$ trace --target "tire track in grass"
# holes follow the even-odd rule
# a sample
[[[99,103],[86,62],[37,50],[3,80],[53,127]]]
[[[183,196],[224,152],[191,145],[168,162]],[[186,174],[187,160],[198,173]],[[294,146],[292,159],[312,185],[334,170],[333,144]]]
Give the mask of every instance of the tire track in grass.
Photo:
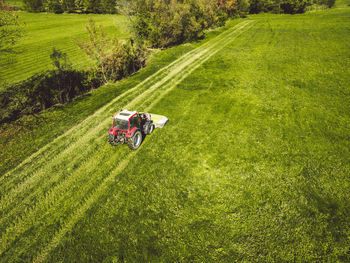
[[[71,176],[44,196],[35,206],[34,208],[17,218],[15,224],[12,225],[2,237],[1,250],[4,247],[8,247],[30,226],[34,226],[36,220],[47,222],[48,225],[55,225],[60,224],[61,220],[65,219],[63,214],[52,217],[52,215],[57,214],[57,211],[64,209],[64,211],[73,211],[79,208],[86,198],[88,196],[94,191],[95,185],[99,185],[113,168],[119,158],[118,154],[111,155],[110,151],[106,151],[101,154],[97,154],[93,156],[85,162],[86,166],[82,166],[75,172],[75,176]],[[35,231],[38,234],[45,232],[45,228],[40,228]],[[78,191],[71,190],[71,186],[79,187]],[[102,170],[100,169],[100,165],[108,166]],[[66,190],[70,188],[71,192]],[[104,173],[107,169],[108,173]],[[48,216],[48,220],[44,218]],[[29,244],[32,241],[28,240]]]
[[[80,129],[80,126],[88,121],[100,113],[103,112],[110,106],[117,101],[135,91],[139,88],[143,86],[148,84],[148,82],[152,83],[159,78],[161,78],[161,74],[169,68],[178,63],[186,59],[190,55],[192,54],[194,50],[192,50],[158,71],[150,76],[134,87],[132,89],[128,90],[111,101],[102,107],[93,114],[88,117],[80,123],[71,128],[63,134],[59,136],[49,143],[27,158],[21,163],[19,165],[3,175],[0,179],[0,183],[2,184],[4,179],[15,172],[20,168],[26,164],[31,163],[35,157],[44,152],[50,145],[54,144],[61,139],[69,135],[78,129]],[[59,147],[54,147],[57,148]]]
[[[57,233],[52,240],[48,246],[44,248],[41,252],[32,262],[43,262],[52,250],[56,248],[59,244],[64,236],[70,231],[86,212],[94,203],[104,192],[108,185],[114,181],[114,177],[124,170],[128,164],[130,159],[131,159],[135,156],[137,152],[135,151],[128,154],[127,159],[124,159],[123,163],[122,163],[113,171],[109,175],[105,180],[99,187],[90,197],[84,205],[78,209],[71,219],[68,224],[67,224],[61,229]],[[199,95],[192,98],[189,104],[192,104]],[[189,113],[189,108],[187,108],[184,113],[185,114]]]
[[[4,212],[0,221],[0,233],[3,233],[10,224],[16,221],[16,226],[22,222],[15,220],[18,215],[24,216],[28,218],[32,218],[36,211],[48,206],[45,204],[51,204],[51,207],[54,203],[63,201],[61,197],[68,195],[64,200],[69,199],[69,192],[65,190],[70,188],[70,186],[81,185],[83,189],[85,185],[81,183],[86,175],[91,175],[93,179],[85,178],[87,180],[95,180],[98,175],[98,170],[100,165],[108,165],[110,158],[107,163],[102,160],[109,157],[104,151],[100,155],[98,150],[95,154],[88,155],[88,159],[82,161],[81,165],[74,170],[74,174],[79,174],[76,176],[70,175],[65,171],[63,171],[58,175],[54,177],[62,176],[62,180],[55,184],[55,180],[45,189],[38,188],[19,204],[9,211],[4,211]],[[91,164],[95,164],[91,170]],[[79,188],[79,192],[81,192],[82,188]],[[28,205],[32,202],[32,206]],[[113,160],[118,162],[118,159]]]
[[[127,155],[127,156],[118,166],[115,170],[111,172],[109,176],[99,185],[97,189],[77,211],[72,216],[68,223],[58,231],[49,244],[41,252],[34,260],[34,262],[43,262],[51,251],[58,246],[62,239],[74,226],[84,215],[87,211],[103,193],[110,183],[113,182],[114,177],[116,176],[125,169],[131,159],[135,156],[137,152],[136,151]],[[144,110],[148,111],[157,103],[169,92],[180,83],[189,75],[206,61],[209,59],[225,47],[235,39],[238,35],[229,41],[221,45],[221,47],[216,50],[209,55],[198,64],[191,68],[171,85],[152,103]]]
[[[195,69],[201,64],[199,62],[196,67],[192,67],[189,72],[186,73],[188,74],[184,74],[180,79],[176,79],[175,82],[177,83],[173,84],[174,81],[171,82],[170,85],[165,85],[167,86],[165,87],[169,86],[171,88],[172,86],[173,88],[175,84],[176,85],[180,82],[187,76]],[[213,55],[209,55],[205,60],[202,60],[203,62],[210,58]],[[135,104],[140,100],[135,100],[137,101],[132,101],[131,104]],[[148,94],[143,94],[143,96],[144,96]],[[158,86],[154,87],[157,88],[157,87]],[[141,99],[140,97],[139,99]]]
[[[78,138],[81,136],[77,135],[78,139],[77,143],[84,143],[83,139],[85,138],[89,138],[91,134],[91,133],[95,133],[97,128],[98,129],[106,125],[111,121],[108,119],[103,122],[98,124],[97,125],[96,129],[93,129],[87,133],[86,132],[82,138]],[[60,160],[62,155],[64,155],[71,150],[75,148],[75,143],[72,143],[71,140],[67,140],[66,144],[68,145],[69,144],[68,148],[66,149],[62,152],[57,155],[55,155],[54,160]],[[20,185],[15,189],[14,194],[23,192],[24,189],[26,185],[31,184],[36,177],[37,176],[32,176],[26,181]],[[162,79],[161,81],[156,83],[157,84],[151,88],[156,88],[163,84],[167,79]],[[41,169],[42,170],[48,166],[51,167],[55,164],[52,159],[51,162],[46,165],[47,166],[42,166]],[[13,197],[11,193],[7,195],[10,197],[7,199],[13,199]],[[4,198],[2,198],[2,203],[6,202],[6,196],[4,201]],[[79,127],[79,129],[85,130],[84,127]],[[59,148],[61,150],[62,146],[58,147],[56,146],[55,148]],[[56,163],[58,165],[61,165],[61,163]],[[133,99],[138,101],[138,98]],[[38,175],[38,171],[34,171],[37,173]],[[127,105],[127,107],[129,106],[131,105]]]
[[[57,175],[55,174],[48,179],[49,180],[45,179],[45,182],[43,182],[45,185],[49,183],[47,182],[56,182]],[[9,200],[13,201],[14,202],[15,201],[14,196],[8,196],[7,198],[3,198],[2,203],[8,205]],[[12,209],[12,212],[2,219],[0,223],[3,224],[3,220],[5,220],[5,218],[7,218],[12,214],[13,214],[17,213],[19,208],[15,207],[14,212]],[[24,200],[22,202],[26,203],[35,193],[35,191],[33,192],[31,192],[29,196]],[[37,191],[41,192],[43,186],[39,181],[38,184],[40,184],[40,188],[37,188]],[[62,165],[62,164],[59,159],[55,163],[57,166],[58,167]],[[21,193],[22,191],[23,193],[24,188],[20,188],[16,190]],[[136,101],[132,101],[132,104],[135,105],[138,101],[137,99]],[[128,104],[127,107],[131,106],[132,105]],[[52,164],[55,162],[51,161],[50,163]],[[79,162],[82,161],[78,159],[77,161]],[[9,211],[4,211],[4,213],[8,212]],[[160,85],[164,83],[158,83]],[[153,87],[155,88],[159,87],[157,86]],[[67,162],[70,162],[70,160],[67,160]],[[178,73],[176,72],[175,72],[176,74]],[[146,95],[148,94],[143,94]],[[99,136],[98,139],[100,138]]]
[[[15,210],[17,210],[16,208]]]
[[[193,61],[193,53],[200,53],[197,56],[205,54],[206,49],[202,50],[204,46],[213,45],[212,42],[216,42],[218,37],[225,36],[231,33],[236,30],[241,28],[245,26],[250,21],[246,21],[239,24],[227,33],[226,31],[215,38],[211,41],[209,41],[196,49],[189,52],[170,64],[149,77],[131,89],[122,94],[83,121],[82,123],[71,128],[71,129],[61,136],[60,136],[51,143],[41,149],[36,153],[31,156],[11,171],[6,174],[1,178],[0,182],[3,186],[3,179],[7,177],[11,174],[15,172],[25,164],[30,164],[34,161],[33,158],[40,157],[39,154],[43,153],[48,147],[53,145],[58,139],[62,139],[64,144],[69,144],[69,148],[73,148],[72,137],[68,141],[66,137],[71,134],[75,131],[80,130],[84,130],[85,126],[90,126],[89,120],[95,116],[99,119],[101,113],[105,114],[104,113],[113,103],[130,94],[133,96],[132,92],[137,90],[140,87],[147,84],[147,82],[152,83],[156,81],[160,78],[160,81],[156,82],[154,85],[147,89],[132,101],[137,102],[144,98],[147,95],[170,79],[176,74],[180,72],[188,63]],[[49,156],[45,156],[47,159],[51,156],[56,156],[53,158],[58,158],[65,152],[62,152],[62,145],[54,145],[53,150]],[[96,130],[94,129],[89,132],[85,133],[83,137],[86,137]],[[46,161],[42,157],[41,163],[35,163],[42,168],[41,164],[42,164]],[[78,138],[78,142],[82,139],[79,132],[75,134]],[[107,124],[108,119],[106,122],[100,123],[99,128],[102,126]],[[19,186],[17,192],[21,192],[24,188]],[[168,74],[164,78],[161,73]],[[192,59],[188,59],[187,56],[192,56]],[[170,67],[170,73],[167,71]],[[27,185],[27,183],[25,182],[22,184]],[[176,68],[172,70],[172,66]],[[20,174],[17,173],[19,178]],[[32,168],[34,171],[35,167]],[[57,155],[57,151],[59,154]]]
[[[191,67],[193,63],[197,62],[196,60],[197,58],[201,58],[202,55],[207,53],[211,51],[210,49],[205,49],[204,51],[200,53],[194,58],[188,61],[189,62],[184,65],[180,66],[179,65],[176,71],[173,71],[173,76],[175,73],[177,77],[181,74],[177,74],[187,66],[191,69],[185,74],[181,75],[183,77],[177,78],[176,78],[166,85],[165,84],[166,90],[164,91],[169,92],[169,88],[171,89],[179,83],[186,77],[194,70],[197,68],[208,59],[218,51],[212,53],[214,54],[210,55],[210,54],[204,59],[200,61],[203,63],[197,63],[195,67]],[[149,92],[145,92],[140,95],[140,96],[135,99],[137,100],[132,100],[128,105],[128,106],[135,105],[145,96],[150,92],[151,92],[159,87],[159,82],[158,85],[154,85],[151,90],[146,90]],[[166,81],[162,80],[160,85],[164,83]],[[213,48],[217,46],[218,44],[214,44]],[[220,41],[219,44],[223,46]],[[6,244],[5,247],[7,247]]]
[[[96,114],[100,113],[102,111],[106,110],[106,108],[116,101],[135,90],[142,86],[146,84],[153,79],[158,76],[172,66],[173,66],[184,60],[185,60],[199,49],[200,49],[211,43],[214,40],[220,36],[224,35],[228,31],[225,31],[215,38],[205,43],[201,46],[185,54],[168,65],[150,76],[140,83],[133,88],[120,95],[104,106],[102,107],[83,121],[83,122],[87,121]],[[23,165],[32,161],[34,157],[44,151],[49,145],[54,143],[63,137],[63,136],[68,135],[74,130],[78,128],[78,126],[82,123],[80,123],[70,129],[60,136],[56,138],[51,142],[37,151],[26,159],[16,167],[11,170],[4,175],[0,178],[0,183],[2,182],[3,178],[14,172]],[[239,24],[232,28],[235,29],[238,25],[242,25],[243,23],[247,23],[247,21]]]

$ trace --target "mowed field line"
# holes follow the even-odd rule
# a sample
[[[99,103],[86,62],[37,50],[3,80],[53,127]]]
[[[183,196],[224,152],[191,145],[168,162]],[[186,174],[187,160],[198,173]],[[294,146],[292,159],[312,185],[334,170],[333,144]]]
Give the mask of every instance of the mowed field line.
[[[13,182],[12,186],[17,188],[16,192],[20,192],[23,190],[23,186],[28,185],[32,180],[22,182],[26,176],[21,175],[18,170],[23,167],[26,163],[32,169],[23,169],[27,175],[30,175],[30,170],[37,172],[37,168],[44,169],[43,164],[47,163],[46,159],[51,158],[51,162],[48,163],[52,165],[52,158],[55,159],[59,158],[68,151],[73,148],[76,143],[81,143],[83,139],[95,132],[99,128],[108,124],[109,119],[105,119],[105,122],[100,122],[101,117],[106,115],[105,111],[111,107],[111,111],[116,108],[113,104],[119,101],[134,91],[143,86],[147,86],[148,82],[153,85],[137,96],[130,102],[132,105],[140,101],[156,89],[168,81],[177,74],[185,67],[210,51],[211,49],[205,48],[210,44],[215,46],[224,35],[225,38],[228,33],[224,32],[208,43],[208,42],[193,51],[191,51],[181,57],[180,58],[151,76],[133,88],[119,96],[115,99],[90,116],[81,123],[72,128],[64,134],[60,136],[51,143],[41,149],[23,162],[17,167],[0,178],[1,188],[6,187],[6,183]],[[230,31],[229,33],[235,32],[250,23],[252,21],[247,21],[239,24]],[[9,177],[12,173],[12,177],[8,182],[4,182],[5,178]],[[93,123],[89,122],[93,117],[99,123]],[[74,131],[76,131],[75,137],[70,136]],[[89,127],[96,127],[87,132]],[[53,149],[47,153],[46,150],[49,148]],[[7,193],[11,189],[5,188]],[[160,73],[165,73],[165,77],[161,78],[163,74]],[[61,144],[56,143],[61,139]],[[38,156],[40,160],[35,161]],[[81,135],[82,131],[85,131],[83,135]],[[129,104],[124,107],[130,107]],[[158,81],[154,85],[154,81]],[[18,177],[18,181],[14,180]],[[0,199],[4,199],[2,195]],[[133,97],[134,93],[130,96]]]
[[[200,52],[187,61],[184,65],[178,65],[176,70],[173,70],[173,74],[168,74],[170,80],[167,84],[163,86],[165,94],[173,88],[192,72],[222,48],[227,44],[231,42],[229,37],[228,39],[223,38],[221,41],[219,41],[210,48],[205,49]],[[129,103],[128,102],[127,106],[131,106],[135,105],[141,101],[143,97],[148,95],[150,93],[155,90],[163,84],[168,81],[163,79],[158,83],[151,88],[153,89],[148,89],[143,93]],[[186,70],[185,74],[177,74],[184,70]],[[245,25],[238,28],[243,28],[247,24],[243,24]],[[177,78],[172,78],[174,74]],[[1,248],[3,249],[8,246],[4,245],[6,246]],[[159,100],[159,96],[155,101]],[[154,103],[150,104],[154,106]],[[204,54],[206,56],[203,58]],[[126,159],[129,160],[129,157]],[[216,50],[213,48],[217,48]],[[214,39],[217,40],[217,38]],[[100,137],[102,136],[97,136]]]
[[[73,144],[58,155],[55,156],[50,162],[46,162],[46,165],[42,166],[39,170],[35,170],[34,175],[24,182],[20,184],[12,191],[5,193],[1,200],[1,208],[3,212],[9,215],[9,211],[4,209],[12,202],[16,202],[16,194],[23,194],[25,190],[30,185],[34,182],[37,177],[46,175],[48,169],[55,167],[58,169],[66,163],[63,162],[67,162],[70,164],[67,168],[73,167],[80,162],[79,157],[83,158],[83,156],[89,154],[85,151],[89,149],[89,146],[94,144],[94,141],[90,142],[88,146],[84,146],[85,141],[79,141],[78,147],[77,151],[73,151]],[[37,182],[40,184],[40,189],[51,182],[57,182],[57,176],[59,175],[53,173],[49,178],[45,178],[45,181],[41,182]],[[137,98],[131,102],[125,107],[133,107],[143,98]],[[148,89],[143,95],[148,97],[149,100],[155,100],[152,95],[146,96],[153,91],[152,89]],[[170,83],[170,85],[180,77],[185,75],[183,74],[177,74],[175,78]],[[36,191],[31,191],[29,196],[24,201],[28,200],[34,195]],[[67,156],[63,161],[61,157],[62,154],[69,154],[69,153],[73,156]],[[165,82],[166,78],[153,87],[154,89]],[[75,158],[75,152],[85,153],[79,155]],[[188,60],[188,62],[192,62],[198,56],[193,56],[192,60]],[[180,68],[173,73],[178,73],[183,68]],[[96,135],[93,139],[97,139],[100,136]],[[171,74],[166,77],[173,77],[174,74]],[[94,134],[95,129],[89,132]],[[223,45],[220,41],[218,45]],[[99,126],[104,126],[104,122]],[[109,120],[104,121],[108,124]],[[207,54],[208,59],[211,56]],[[163,87],[167,88],[168,84]],[[192,65],[191,68],[195,68]],[[96,127],[97,129],[102,127]],[[90,147],[93,151],[93,147]],[[0,219],[0,224],[2,221]]]
[[[109,175],[98,188],[90,197],[83,206],[82,206],[72,215],[71,219],[64,227],[60,229],[52,239],[52,240],[38,255],[33,261],[33,262],[37,263],[44,262],[49,253],[58,246],[62,239],[74,226],[84,215],[91,206],[103,193],[108,186],[108,184],[113,182],[113,178],[126,168],[130,160],[135,156],[137,152],[132,152],[128,154],[127,158],[122,161],[115,170],[112,171]],[[196,95],[190,102],[189,104],[193,103],[197,97]],[[184,115],[188,114],[190,107],[185,110]]]
[[[59,141],[63,141],[63,143],[69,143],[65,138],[78,130],[81,130],[83,124],[88,124],[90,120],[102,114],[117,102],[128,95],[132,95],[139,91],[139,96],[149,86],[155,83],[160,80],[163,81],[164,77],[170,73],[173,69],[186,62],[189,58],[195,54],[200,52],[207,47],[220,40],[220,39],[229,35],[234,31],[241,28],[251,21],[244,21],[234,27],[230,29],[225,31],[216,37],[207,42],[193,50],[190,51],[163,68],[158,71],[147,78],[134,87],[120,95],[88,117],[84,120],[53,140],[53,141],[41,148],[36,152],[27,158],[16,167],[6,173],[0,177],[0,184],[2,185],[4,180],[12,174],[12,177],[16,176],[16,172],[21,168],[26,165],[33,163],[36,157],[42,154],[47,150],[53,145],[56,150],[60,146],[56,144]],[[145,89],[138,90],[143,87]],[[49,157],[48,155],[45,156]]]
[[[103,181],[94,194],[92,194],[85,204],[73,215],[71,220],[62,228],[57,233],[47,247],[44,248],[34,261],[35,262],[43,262],[49,253],[56,247],[57,247],[61,240],[69,230],[71,230],[76,223],[78,222],[85,213],[104,191],[107,186],[109,182],[113,182],[113,178],[119,174],[127,166],[129,162],[136,153],[137,152],[133,152],[129,154],[115,170],[111,172],[109,176]],[[162,97],[163,97],[186,78],[190,74],[218,52],[224,48],[243,32],[241,32],[233,38],[225,43],[224,43],[217,49],[210,54],[199,63],[191,68],[176,81],[171,85],[152,103],[144,110],[149,111],[155,104],[159,102]],[[250,27],[246,29],[247,31]]]
[[[133,101],[127,106],[130,106],[137,102],[138,101]],[[191,69],[191,72],[201,64],[198,64],[197,62],[197,67],[193,68],[195,67],[191,67],[192,71]],[[187,76],[185,75],[189,75],[188,74],[184,75],[180,75],[184,77],[181,77],[180,81],[185,77]],[[170,87],[174,86],[173,84],[173,80],[170,84],[171,84]],[[61,163],[57,163],[59,166],[63,164]],[[219,45],[222,45],[221,41],[220,43],[219,41]],[[207,59],[211,56],[210,55],[206,57],[208,58]],[[41,183],[40,186],[41,187],[42,187]],[[47,182],[46,179],[45,182]],[[203,59],[202,61],[204,61]],[[180,76],[179,74],[178,76]],[[166,86],[168,86],[167,84]],[[17,210],[16,208],[15,210]],[[178,80],[177,81],[178,83]]]

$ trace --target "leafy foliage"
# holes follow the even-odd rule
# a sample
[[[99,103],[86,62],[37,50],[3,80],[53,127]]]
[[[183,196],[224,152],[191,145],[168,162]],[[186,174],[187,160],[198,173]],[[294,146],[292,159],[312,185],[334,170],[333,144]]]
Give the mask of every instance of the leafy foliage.
[[[70,101],[77,96],[85,93],[93,88],[97,87],[102,83],[91,73],[93,72],[73,70],[70,65],[65,54],[54,48],[51,56],[50,56],[57,70],[48,71],[37,74],[25,80],[7,87],[2,91],[0,93],[0,123],[12,121],[17,119],[25,115],[35,114],[42,110],[44,110],[58,103],[63,104]]]
[[[48,11],[56,14],[60,14],[64,12],[64,9],[62,3],[58,0],[47,0],[44,5],[47,12]]]
[[[23,31],[22,26],[19,21],[18,17],[16,13],[9,11],[11,10],[10,6],[7,5],[1,2],[0,3],[0,52],[5,52],[11,50],[13,45],[15,44],[22,35]]]
[[[280,3],[280,7],[283,11],[284,13],[291,14],[304,13],[306,9],[307,6],[311,4],[311,1],[309,0],[282,0]]]
[[[165,0],[141,0],[136,1],[135,14],[136,18],[133,22],[133,28],[135,29],[137,37],[147,41],[150,46],[157,47],[167,47],[188,41],[202,38],[204,35],[204,29],[217,26],[222,26],[229,17],[238,16],[244,16],[247,12],[248,3],[243,0],[239,2],[235,0],[226,1],[220,0],[215,1],[207,0],[186,0],[182,1],[172,0],[171,1]]]
[[[98,13],[96,14],[104,13],[108,13],[112,14],[116,13],[116,8],[117,0],[24,0],[25,9],[32,12],[40,12],[44,11],[56,13],[61,13],[66,12],[73,13],[71,12],[82,13]]]
[[[102,26],[96,27],[94,20],[89,20],[89,24],[86,27],[89,37],[89,41],[85,42],[77,42],[78,46],[95,62],[95,71],[100,74],[104,82],[115,81],[125,77],[135,72],[144,66],[146,54],[145,49],[140,46],[134,46],[132,42],[122,43],[116,39],[107,38],[103,30]]]
[[[34,12],[40,12],[44,11],[44,5],[42,0],[23,0],[24,7],[27,11]]]
[[[303,13],[306,11],[307,7],[315,4],[320,5],[325,5],[329,7],[334,6],[335,0],[250,0],[250,14],[256,14],[262,12],[282,13],[291,14]]]

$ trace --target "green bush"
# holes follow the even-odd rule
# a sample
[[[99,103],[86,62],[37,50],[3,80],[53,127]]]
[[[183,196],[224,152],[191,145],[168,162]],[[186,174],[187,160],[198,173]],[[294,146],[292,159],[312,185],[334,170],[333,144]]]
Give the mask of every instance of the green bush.
[[[182,43],[202,38],[204,35],[204,30],[212,27],[223,26],[228,18],[246,16],[249,11],[249,0],[173,0],[138,0],[135,7],[133,7],[135,16],[133,20],[133,27],[138,38],[146,41],[148,46],[164,48]]]
[[[67,69],[62,70],[57,70],[47,71],[33,76],[25,80],[7,87],[2,91],[0,93],[0,123],[9,122],[17,119],[25,115],[34,115],[42,110],[49,108],[55,104],[62,104],[70,101],[77,96],[85,93],[93,88],[97,87],[102,83],[90,72]]]
[[[34,12],[40,12],[44,11],[44,7],[43,2],[42,0],[23,0],[24,6],[24,7],[27,11]]]
[[[335,0],[316,0],[315,3],[319,5],[325,5],[329,8],[333,7],[335,3]]]
[[[311,4],[310,1],[311,0],[283,0],[280,2],[280,6],[284,13],[288,14],[292,14],[303,13],[306,11],[306,7]]]
[[[105,83],[119,80],[137,71],[144,66],[146,55],[145,49],[139,45],[134,45],[133,41],[123,43],[115,39],[107,38],[103,30],[102,26],[96,27],[94,20],[89,20],[89,23],[86,28],[89,35],[89,41],[85,42],[77,42],[77,45],[94,61],[95,71]]]
[[[24,0],[24,6],[27,11],[34,12],[41,12],[45,11],[49,12],[58,13],[68,12],[70,13],[74,12],[83,13],[116,13],[116,0]]]
[[[270,0],[251,0],[250,3],[250,9],[249,9],[251,14],[256,14],[262,12],[272,12],[277,9],[278,9],[279,5],[276,1]]]
[[[335,0],[251,0],[249,4],[249,13],[256,14],[262,12],[281,13],[292,14],[303,13],[311,9],[320,9],[315,6],[326,6],[330,8],[335,5]],[[314,8],[310,8],[313,4]],[[243,9],[242,7],[238,9]]]
[[[169,2],[164,0],[153,1],[145,0],[138,3],[136,15],[133,26],[137,36],[146,41],[148,45],[155,47],[159,47],[163,48],[182,43],[187,40],[193,40],[203,37],[203,30],[209,26],[214,21],[205,20],[206,16],[205,11],[199,3],[198,1],[173,1]]]
[[[63,6],[61,4],[58,0],[48,0],[46,4],[46,11],[55,13],[56,14],[60,14],[64,12]]]

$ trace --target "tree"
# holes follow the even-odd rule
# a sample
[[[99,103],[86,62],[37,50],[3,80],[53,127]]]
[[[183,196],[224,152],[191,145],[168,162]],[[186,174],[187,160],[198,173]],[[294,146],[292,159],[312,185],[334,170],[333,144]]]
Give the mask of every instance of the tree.
[[[291,14],[304,13],[306,9],[307,6],[311,4],[311,1],[309,0],[283,0],[280,2],[280,6],[284,13]]]
[[[23,0],[24,5],[25,9],[31,12],[40,12],[44,11],[44,7],[43,2],[42,0]]]
[[[60,14],[64,12],[63,6],[62,5],[60,1],[58,0],[47,0],[45,4],[45,7],[46,11],[51,12],[58,14]]]
[[[76,0],[63,0],[61,1],[63,9],[68,12],[71,13],[75,11],[76,10],[75,1]]]
[[[77,44],[95,63],[95,70],[101,77],[105,83],[118,80],[129,75],[144,66],[145,60],[145,51],[143,47],[139,46],[134,46],[131,42],[124,43],[112,38],[107,38],[103,30],[102,26],[97,27],[92,19],[90,19],[89,23],[86,27],[89,37],[89,41],[85,42],[77,42]]]
[[[69,70],[72,68],[70,61],[68,59],[67,54],[58,49],[57,50],[54,46],[51,55],[50,53],[50,58],[53,64],[58,71]]]
[[[103,13],[107,13],[112,14],[116,13],[116,1],[114,0],[101,0],[101,4],[100,5],[102,14]]]
[[[191,40],[201,38],[203,35],[203,30],[207,25],[205,22],[203,10],[197,0],[186,0],[182,1],[170,0],[146,0],[137,2],[135,17],[133,21],[133,27],[136,32],[136,35],[147,41],[147,44],[154,47],[168,47],[177,44],[182,43],[187,40]]]

